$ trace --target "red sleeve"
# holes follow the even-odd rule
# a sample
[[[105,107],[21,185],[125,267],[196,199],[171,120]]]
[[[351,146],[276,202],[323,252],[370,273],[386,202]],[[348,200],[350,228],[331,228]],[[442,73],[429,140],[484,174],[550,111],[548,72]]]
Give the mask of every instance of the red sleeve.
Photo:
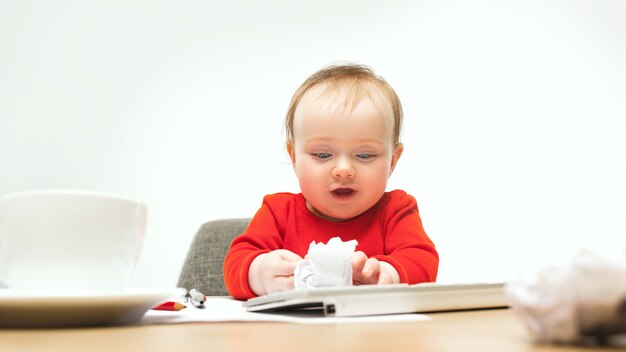
[[[438,254],[433,243],[426,234],[423,227],[415,199],[402,191],[401,194],[396,193],[388,206],[390,212],[384,216],[386,229],[385,234],[385,255],[377,255],[373,257],[391,264],[398,272],[402,283],[414,284],[422,282],[435,282],[437,274],[439,261]]]
[[[251,298],[256,296],[250,288],[248,281],[248,273],[251,263],[258,255],[278,249],[281,249],[283,240],[280,234],[274,214],[265,197],[264,201],[262,206],[253,218],[245,232],[241,235],[234,239],[224,261],[224,279],[226,288],[231,295],[236,299],[243,300]]]

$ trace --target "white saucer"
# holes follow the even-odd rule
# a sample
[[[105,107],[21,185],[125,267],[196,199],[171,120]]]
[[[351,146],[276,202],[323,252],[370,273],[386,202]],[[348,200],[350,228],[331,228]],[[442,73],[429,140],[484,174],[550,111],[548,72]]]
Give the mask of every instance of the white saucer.
[[[61,292],[21,292],[8,289],[0,289],[0,327],[57,327],[80,326],[123,325],[139,322],[146,311],[157,304],[172,298],[183,296],[187,291],[182,288],[131,288],[119,291]]]

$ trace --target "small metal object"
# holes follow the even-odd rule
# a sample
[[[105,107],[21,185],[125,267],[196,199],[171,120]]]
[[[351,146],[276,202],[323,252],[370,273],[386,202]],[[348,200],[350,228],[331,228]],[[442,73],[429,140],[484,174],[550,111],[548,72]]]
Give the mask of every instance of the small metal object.
[[[197,290],[196,289],[192,289],[188,291],[188,292],[185,296],[185,301],[188,302],[190,301],[196,308],[204,308],[204,303],[206,300],[206,296]]]

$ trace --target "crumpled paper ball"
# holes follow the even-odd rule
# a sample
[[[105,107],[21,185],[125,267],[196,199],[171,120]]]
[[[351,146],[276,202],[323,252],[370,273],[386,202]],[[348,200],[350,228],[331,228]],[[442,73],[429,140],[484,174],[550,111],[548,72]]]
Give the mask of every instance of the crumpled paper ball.
[[[539,342],[574,343],[583,342],[591,337],[603,339],[609,336],[626,333],[626,266],[610,262],[588,251],[580,251],[573,259],[568,267],[547,267],[535,273],[511,282],[507,286],[507,292],[511,300],[512,306],[532,336]]]
[[[352,266],[351,262],[357,243],[356,239],[344,242],[338,237],[333,237],[326,244],[311,242],[306,258],[297,263],[294,274],[294,283],[295,289],[301,289],[322,287],[345,286],[352,285]]]

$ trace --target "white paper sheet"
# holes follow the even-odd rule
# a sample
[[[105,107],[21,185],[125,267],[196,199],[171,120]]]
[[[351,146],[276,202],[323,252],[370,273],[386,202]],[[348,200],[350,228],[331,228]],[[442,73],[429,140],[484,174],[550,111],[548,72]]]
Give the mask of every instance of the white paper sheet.
[[[242,306],[242,302],[228,297],[207,297],[204,309],[199,309],[188,303],[186,308],[179,311],[167,311],[149,310],[142,319],[141,324],[176,323],[203,322],[272,322],[314,324],[345,323],[353,323],[426,321],[432,318],[422,314],[401,314],[355,317],[324,317],[320,310],[316,311],[302,312],[259,313],[247,312]]]

